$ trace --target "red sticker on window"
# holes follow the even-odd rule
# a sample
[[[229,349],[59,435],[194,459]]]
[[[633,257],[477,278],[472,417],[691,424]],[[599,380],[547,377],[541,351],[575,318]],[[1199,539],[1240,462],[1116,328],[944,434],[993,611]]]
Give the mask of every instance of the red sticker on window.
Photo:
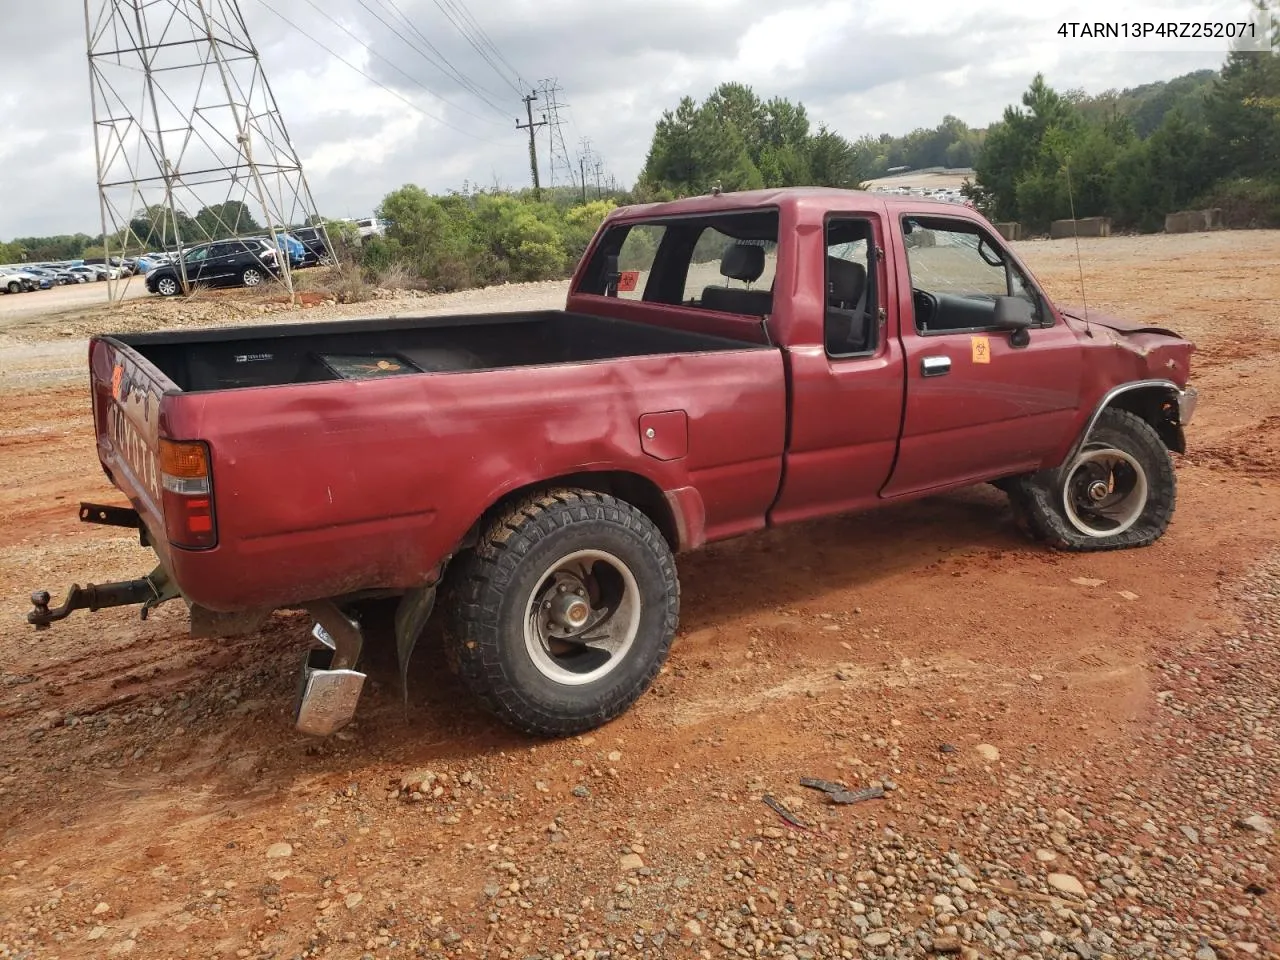
[[[624,271],[620,273],[617,288],[619,292],[630,292],[635,291],[638,283],[639,271]]]

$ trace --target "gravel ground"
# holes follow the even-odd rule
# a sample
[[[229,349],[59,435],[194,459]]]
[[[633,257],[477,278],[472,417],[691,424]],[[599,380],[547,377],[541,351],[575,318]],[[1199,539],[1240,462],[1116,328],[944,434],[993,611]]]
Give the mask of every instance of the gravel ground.
[[[47,318],[0,340],[0,500],[0,750],[0,958],[377,958],[908,958],[1236,958],[1280,956],[1276,863],[1280,597],[1280,418],[1279,233],[1255,232],[1083,242],[1090,306],[1184,330],[1200,344],[1192,366],[1203,402],[1179,468],[1179,511],[1168,535],[1150,549],[1095,555],[1054,554],[1018,537],[1003,497],[985,487],[870,514],[781,528],[681,557],[682,627],[667,668],[635,709],[592,735],[544,743],[509,734],[476,708],[427,642],[415,658],[409,706],[386,677],[371,676],[356,724],[320,743],[293,733],[289,710],[308,621],[279,615],[258,635],[216,643],[189,638],[182,609],[78,615],[37,636],[22,621],[30,588],[135,576],[148,569],[133,537],[77,522],[75,503],[114,496],[96,462],[83,379],[83,336],[107,325],[103,317]],[[475,291],[426,302],[358,304],[361,313],[524,308],[561,302],[562,284]],[[138,302],[109,316],[137,327],[240,322],[263,303],[200,315],[201,304]],[[1071,244],[1024,244],[1037,273],[1068,302],[1079,279]],[[886,795],[838,806],[797,781],[810,774]],[[301,318],[348,315],[357,309],[322,304],[296,313]],[[761,800],[776,796],[805,824],[791,827]]]

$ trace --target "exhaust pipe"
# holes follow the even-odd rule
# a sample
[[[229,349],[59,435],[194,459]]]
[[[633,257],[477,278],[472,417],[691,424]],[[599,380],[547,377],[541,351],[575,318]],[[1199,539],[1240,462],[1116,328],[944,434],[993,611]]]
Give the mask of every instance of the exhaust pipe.
[[[363,645],[363,637],[359,624],[345,615],[331,601],[307,606],[308,610],[317,621],[311,633],[321,645],[310,650],[304,659],[295,709],[295,727],[301,733],[321,737],[328,736],[346,726],[353,718],[367,675],[354,669]]]

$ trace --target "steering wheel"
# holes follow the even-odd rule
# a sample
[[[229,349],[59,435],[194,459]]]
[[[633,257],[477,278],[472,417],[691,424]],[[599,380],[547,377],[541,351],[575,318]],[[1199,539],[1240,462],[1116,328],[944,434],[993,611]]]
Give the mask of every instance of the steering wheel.
[[[917,288],[913,288],[913,304],[916,324],[919,329],[925,329],[936,319],[939,309],[939,303],[936,297],[930,292]]]

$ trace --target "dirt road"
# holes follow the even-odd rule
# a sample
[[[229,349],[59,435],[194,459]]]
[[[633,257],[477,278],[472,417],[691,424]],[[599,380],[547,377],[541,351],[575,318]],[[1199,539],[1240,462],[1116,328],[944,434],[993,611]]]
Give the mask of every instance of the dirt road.
[[[47,317],[68,311],[96,308],[107,302],[109,281],[102,281],[62,286],[21,294],[0,296],[0,332],[16,323],[36,317]],[[120,281],[118,298],[128,300],[148,296],[142,276]]]
[[[791,957],[1273,957],[1280,948],[1274,831],[1280,812],[1280,548],[1280,232],[1082,240],[1090,307],[1171,326],[1194,338],[1201,409],[1179,468],[1180,508],[1167,537],[1147,550],[1080,556],[1049,553],[1019,537],[1003,497],[986,487],[866,515],[785,528],[681,557],[682,629],[657,687],[624,717],[592,735],[548,744],[511,735],[475,709],[429,645],[418,654],[408,708],[390,678],[376,678],[355,726],[322,743],[293,734],[288,717],[306,622],[281,615],[261,635],[219,643],[188,640],[182,611],[81,613],[41,635],[22,624],[30,588],[136,576],[150,568],[129,537],[76,524],[77,500],[113,496],[95,461],[82,376],[83,334],[101,319],[27,321],[0,344],[0,958],[147,957]],[[536,285],[364,308],[314,307],[316,314],[511,308],[559,302],[563,287]],[[1079,302],[1072,245],[1040,241],[1021,248],[1056,297]],[[839,808],[797,784],[803,775],[887,788],[885,797]],[[122,307],[110,326],[180,322],[179,304]],[[806,826],[790,827],[760,800],[779,797]],[[258,308],[215,305],[205,323]]]

